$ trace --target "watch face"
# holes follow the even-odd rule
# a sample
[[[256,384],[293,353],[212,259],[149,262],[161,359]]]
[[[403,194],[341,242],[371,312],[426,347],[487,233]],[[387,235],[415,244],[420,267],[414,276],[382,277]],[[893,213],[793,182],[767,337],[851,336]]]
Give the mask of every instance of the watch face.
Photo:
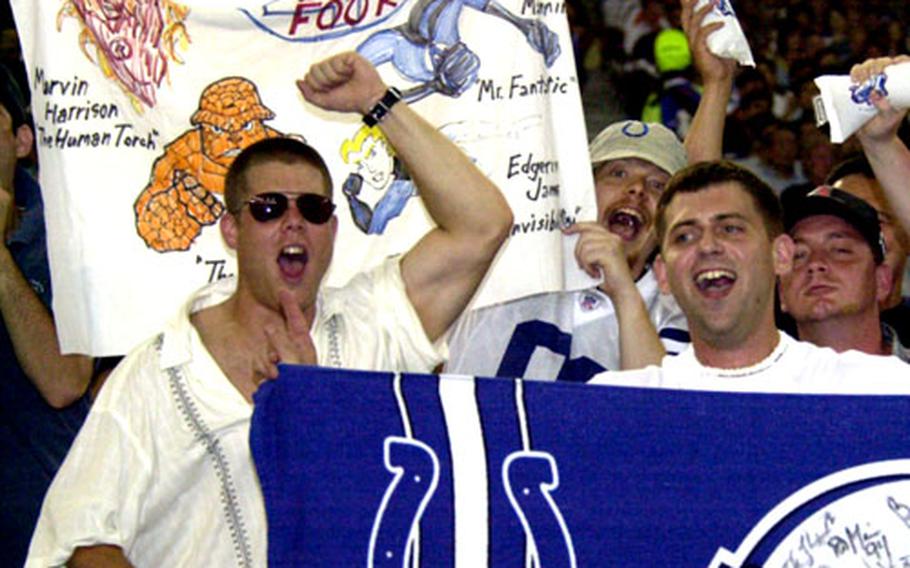
[[[401,100],[401,93],[396,87],[389,87],[383,96],[369,112],[363,118],[363,122],[368,126],[374,126],[383,120],[393,105]]]

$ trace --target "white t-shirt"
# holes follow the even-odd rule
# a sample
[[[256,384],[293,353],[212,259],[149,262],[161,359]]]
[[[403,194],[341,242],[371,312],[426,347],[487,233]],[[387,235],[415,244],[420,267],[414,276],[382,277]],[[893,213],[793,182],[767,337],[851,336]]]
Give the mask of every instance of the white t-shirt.
[[[572,292],[557,292],[540,294],[467,313],[458,323],[449,337],[450,356],[445,368],[447,373],[483,376],[520,377],[535,380],[563,380],[582,382],[605,370],[619,369],[621,365],[619,328],[615,308],[608,296],[596,289]],[[674,354],[683,350],[689,343],[687,320],[671,295],[660,294],[654,272],[648,269],[635,284],[644,300],[651,319],[667,351]]]
[[[910,367],[895,357],[871,355],[856,351],[838,353],[831,349],[796,340],[784,333],[780,333],[780,341],[771,354],[755,365],[738,369],[720,369],[707,367],[699,363],[692,346],[675,357],[665,357],[660,368],[654,366],[641,370],[599,374],[589,384],[712,391],[818,394],[910,394]]]
[[[267,555],[265,510],[248,442],[252,407],[217,366],[189,319],[190,313],[226,300],[234,291],[234,281],[223,281],[200,290],[162,334],[131,352],[110,376],[47,495],[31,545],[27,567],[61,566],[78,546],[105,544],[120,546],[135,566],[265,566]],[[372,272],[358,276],[346,287],[322,292],[312,333],[321,365],[339,364],[351,368],[428,372],[443,359],[425,335],[417,315],[405,293],[398,261],[392,258]]]

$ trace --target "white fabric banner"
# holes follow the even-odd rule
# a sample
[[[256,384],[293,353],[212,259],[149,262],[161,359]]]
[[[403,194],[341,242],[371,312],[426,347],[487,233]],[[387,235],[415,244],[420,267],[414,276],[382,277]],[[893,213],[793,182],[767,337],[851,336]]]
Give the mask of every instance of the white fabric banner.
[[[588,285],[558,228],[569,221],[596,217],[584,123],[563,1],[559,0],[275,0],[268,1],[136,0],[110,3],[93,0],[12,0],[29,76],[47,221],[55,314],[63,351],[119,355],[156,331],[195,288],[235,272],[234,257],[224,246],[218,228],[224,172],[238,151],[258,139],[278,135],[300,135],[323,154],[333,174],[340,227],[327,285],[338,285],[392,253],[407,250],[431,225],[415,190],[377,134],[366,130],[357,116],[326,113],[305,103],[293,83],[315,62],[343,50],[357,50],[374,62],[387,83],[401,88],[417,110],[465,150],[505,194],[516,216],[512,235],[473,303],[478,307],[534,293]]]

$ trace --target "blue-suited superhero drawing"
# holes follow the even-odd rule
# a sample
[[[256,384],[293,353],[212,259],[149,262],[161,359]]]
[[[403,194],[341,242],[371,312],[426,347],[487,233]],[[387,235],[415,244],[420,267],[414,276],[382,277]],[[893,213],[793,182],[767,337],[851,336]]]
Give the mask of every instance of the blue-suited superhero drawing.
[[[415,188],[378,126],[362,126],[352,138],[344,140],[341,147],[341,157],[346,164],[352,165],[353,169],[342,185],[342,191],[348,203],[354,223],[364,233],[370,235],[382,234],[390,221],[400,215],[410,197],[415,194]]]
[[[402,91],[405,101],[413,102],[435,93],[457,98],[477,81],[480,59],[461,39],[459,32],[459,18],[464,8],[469,7],[484,13],[498,17],[510,23],[523,33],[531,47],[543,56],[546,66],[551,67],[560,54],[558,36],[539,20],[518,17],[494,0],[418,0],[412,9],[406,24],[374,33],[358,46],[357,51],[377,66],[390,61],[401,75],[418,84]]]

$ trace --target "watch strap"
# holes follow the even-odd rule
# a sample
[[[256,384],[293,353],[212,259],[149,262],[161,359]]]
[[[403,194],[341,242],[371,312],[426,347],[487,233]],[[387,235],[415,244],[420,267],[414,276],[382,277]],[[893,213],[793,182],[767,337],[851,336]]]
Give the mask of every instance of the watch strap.
[[[371,127],[381,122],[389,112],[392,107],[402,99],[402,93],[395,87],[389,87],[381,98],[368,113],[363,116],[363,121],[367,126]]]

